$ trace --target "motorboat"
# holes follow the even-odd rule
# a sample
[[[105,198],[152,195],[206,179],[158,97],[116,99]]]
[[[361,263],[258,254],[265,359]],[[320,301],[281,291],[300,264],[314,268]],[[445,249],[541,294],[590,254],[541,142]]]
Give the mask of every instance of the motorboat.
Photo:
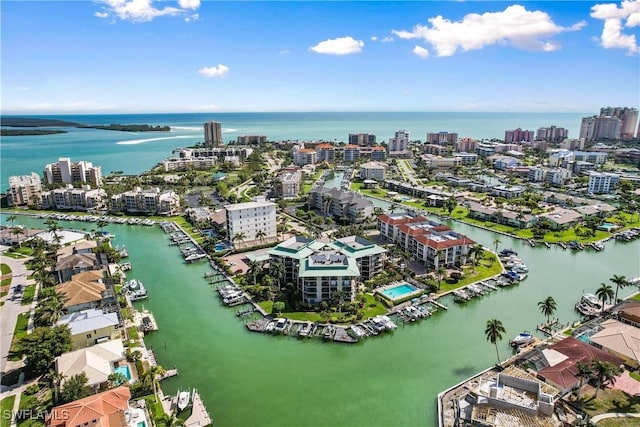
[[[275,321],[274,332],[280,333],[284,332],[284,330],[288,322],[289,321],[285,318],[276,318]]]
[[[189,391],[181,391],[183,392],[179,392],[177,406],[181,411],[185,409],[189,404],[190,399],[190,395]]]
[[[510,341],[510,345],[513,347],[518,347],[529,344],[535,340],[535,338],[531,332],[527,331],[524,331],[512,339]]]
[[[302,324],[298,330],[298,336],[301,337],[306,337],[308,336],[311,329],[312,323],[310,322],[304,322],[306,323],[302,323]]]
[[[587,304],[595,309],[600,310],[602,309],[602,303],[596,295],[590,293],[586,293],[581,296],[580,302],[586,304]]]

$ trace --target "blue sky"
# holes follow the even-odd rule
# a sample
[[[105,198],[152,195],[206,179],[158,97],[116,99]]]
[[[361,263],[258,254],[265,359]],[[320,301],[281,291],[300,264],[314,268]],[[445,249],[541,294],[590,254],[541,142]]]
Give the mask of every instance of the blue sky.
[[[640,107],[640,1],[615,2],[559,1],[529,2],[442,1],[408,2],[254,2],[119,0],[97,1],[1,1],[1,105],[3,114],[41,113],[311,111],[455,111],[596,112],[604,105]]]

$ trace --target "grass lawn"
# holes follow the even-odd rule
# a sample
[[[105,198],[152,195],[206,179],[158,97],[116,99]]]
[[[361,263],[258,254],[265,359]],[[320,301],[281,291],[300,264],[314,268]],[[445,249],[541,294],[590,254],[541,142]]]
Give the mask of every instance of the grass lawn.
[[[12,395],[5,398],[0,401],[0,424],[2,427],[10,425],[11,421],[11,417],[15,401],[15,395]]]
[[[52,395],[51,391],[46,392],[41,400],[38,399],[38,394],[32,395],[27,395],[22,393],[20,400],[19,410],[27,412],[30,408],[34,411],[33,414],[37,414],[37,407],[42,407],[47,408],[51,406]],[[45,427],[45,422],[44,417],[35,417],[19,421],[17,425],[19,427]]]
[[[368,319],[366,318],[372,317],[383,314],[388,311],[386,307],[381,302],[376,300],[374,296],[370,294],[365,294],[366,301],[363,314],[363,319]]]
[[[184,229],[197,243],[201,243],[204,241],[204,237],[193,228],[192,224],[187,221],[185,217],[179,216],[175,216],[173,217],[165,218],[164,220],[170,221],[174,222]]]
[[[18,259],[26,258],[26,256],[22,254],[14,252],[10,252],[8,251],[3,254],[3,255],[9,258]]]
[[[635,295],[630,299],[636,300],[639,300],[640,302],[640,293],[639,293]]]
[[[135,326],[134,326],[127,328],[127,334],[130,340],[131,339],[135,340],[139,339],[139,335],[137,330]]]
[[[475,272],[472,272],[472,267],[464,267],[464,276],[456,283],[448,283],[445,281],[441,282],[440,293],[445,292],[459,288],[480,280],[483,280],[501,273],[501,265],[497,261],[496,256],[492,253],[485,252],[484,257],[475,268]]]
[[[12,271],[9,265],[4,263],[3,263],[1,264],[0,265],[0,271],[2,275],[8,274],[12,272]]]
[[[9,354],[8,360],[13,361],[17,361],[21,359],[21,355],[17,354],[15,350],[16,345],[20,338],[21,338],[27,334],[27,329],[29,318],[29,313],[22,313],[18,315],[12,342],[11,347]]]
[[[581,397],[582,408],[592,417],[599,414],[615,412],[632,413],[640,413],[640,400],[632,397],[622,391],[608,388],[599,391],[597,399],[591,399],[595,392],[594,387],[586,387],[586,390],[583,390]],[[637,418],[634,425],[638,425]],[[599,423],[598,426],[603,425]]]
[[[0,286],[5,287],[3,286],[8,286],[10,285],[12,281],[12,277],[7,277],[9,278],[2,279],[0,282]],[[6,295],[6,292],[5,293]]]
[[[29,285],[24,288],[23,297],[21,304],[22,305],[27,305],[32,303],[34,298],[36,289],[36,284],[31,284],[33,285]]]
[[[639,422],[637,418],[611,418],[607,419],[604,419],[598,422],[597,425],[599,427],[637,427]]]

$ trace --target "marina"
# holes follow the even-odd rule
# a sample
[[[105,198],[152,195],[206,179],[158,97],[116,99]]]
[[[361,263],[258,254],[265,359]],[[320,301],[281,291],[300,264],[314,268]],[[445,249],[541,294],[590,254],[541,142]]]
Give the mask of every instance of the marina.
[[[524,286],[508,286],[501,290],[463,304],[453,304],[453,295],[442,297],[437,303],[448,307],[436,311],[421,324],[397,322],[398,328],[392,333],[384,333],[351,346],[328,345],[321,339],[291,339],[281,334],[277,337],[248,333],[242,324],[263,317],[258,312],[240,318],[235,313],[248,305],[227,309],[204,275],[214,273],[217,285],[224,283],[224,274],[214,270],[206,263],[185,265],[176,246],[167,246],[167,237],[159,227],[130,227],[126,225],[112,225],[112,230],[119,243],[126,244],[137,278],[143,281],[152,297],[145,303],[161,327],[159,331],[145,336],[146,345],[153,346],[159,364],[179,367],[180,376],[163,380],[163,391],[173,394],[186,385],[196,388],[206,404],[215,409],[216,425],[252,425],[266,412],[274,416],[263,420],[264,425],[281,425],[283,417],[291,424],[306,425],[310,418],[318,425],[436,425],[436,394],[495,363],[495,348],[483,337],[484,321],[496,317],[504,323],[507,333],[504,340],[498,344],[501,353],[512,352],[507,340],[521,331],[533,329],[543,319],[536,303],[552,294],[559,306],[555,316],[563,323],[580,319],[574,307],[587,283],[593,289],[616,273],[631,278],[640,276],[637,264],[638,242],[610,241],[603,252],[588,251],[564,252],[553,244],[551,249],[502,236],[502,246],[511,246],[526,263],[530,271]],[[452,224],[456,230],[490,247],[495,234],[458,223]],[[254,399],[256,395],[273,393],[273,385],[281,381],[282,371],[298,379],[279,391],[281,402]],[[384,384],[371,399],[353,399],[354,395],[371,395],[371,385]],[[32,227],[43,223],[36,219],[20,216],[20,222]],[[547,268],[560,262],[565,255],[572,268]],[[384,369],[380,368],[380,360],[397,360],[398,354],[402,354],[402,363],[385,363]],[[349,383],[348,389],[335,388],[335,377]],[[61,225],[82,230],[83,224],[70,222]],[[619,291],[621,296],[634,292],[638,288],[628,287]],[[401,376],[412,377],[411,383],[396,381]],[[300,405],[301,411],[291,411],[291,404]],[[460,343],[464,343],[471,351],[460,351]],[[443,369],[428,369],[427,366],[441,366]],[[337,408],[328,415],[326,407]],[[159,265],[165,268],[144,268]],[[417,372],[416,366],[426,367]]]

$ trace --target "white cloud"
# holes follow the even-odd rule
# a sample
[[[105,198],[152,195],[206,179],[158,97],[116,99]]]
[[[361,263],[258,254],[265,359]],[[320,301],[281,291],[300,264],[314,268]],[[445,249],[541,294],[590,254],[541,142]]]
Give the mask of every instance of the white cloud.
[[[376,36],[372,36],[369,38],[373,41],[377,41],[378,37]]]
[[[480,49],[493,44],[508,45],[524,49],[549,51],[549,46],[554,46],[553,50],[557,50],[561,46],[556,42],[545,39],[563,32],[580,30],[586,23],[582,21],[567,27],[557,26],[546,12],[538,11],[528,11],[525,7],[518,5],[510,5],[504,11],[479,14],[468,14],[460,21],[452,21],[439,16],[427,19],[430,25],[417,25],[410,31],[393,29],[392,33],[402,39],[421,39],[432,45],[440,57],[454,55],[459,48],[465,51]]]
[[[361,52],[365,42],[361,40],[356,40],[349,36],[347,37],[342,37],[334,39],[329,39],[321,42],[316,45],[309,48],[309,50],[322,54],[345,55]]]
[[[292,51],[285,49],[286,50],[282,50],[277,53],[280,55],[287,55],[292,53]]]
[[[185,22],[198,21],[200,19],[199,14],[196,13],[189,16],[185,17]]]
[[[425,59],[428,58],[429,54],[429,52],[426,48],[416,45],[413,50],[412,52],[421,58]]]
[[[208,67],[203,67],[198,70],[198,73],[204,76],[209,78],[216,77],[223,77],[229,72],[229,68],[222,64],[218,64],[218,66]]]
[[[124,20],[135,22],[147,22],[161,16],[178,16],[199,8],[200,6],[200,0],[178,0],[177,7],[166,6],[161,8],[154,7],[154,0],[96,0],[96,2],[102,5],[102,11],[94,14],[100,18],[107,18],[111,16]],[[190,19],[185,20],[194,20],[194,14],[190,14]]]
[[[616,4],[600,4],[592,6],[590,16],[597,19],[604,20],[603,30],[599,39],[600,44],[606,49],[613,48],[626,49],[628,54],[632,55],[636,54],[640,51],[640,47],[637,42],[635,34],[627,34],[623,33],[623,29],[628,28],[632,28],[640,25],[640,1],[636,0],[625,0],[620,3],[620,7]],[[627,21],[623,24],[624,18]]]
[[[389,43],[394,41],[394,38],[390,36],[388,36],[384,37],[381,41],[383,43]]]

